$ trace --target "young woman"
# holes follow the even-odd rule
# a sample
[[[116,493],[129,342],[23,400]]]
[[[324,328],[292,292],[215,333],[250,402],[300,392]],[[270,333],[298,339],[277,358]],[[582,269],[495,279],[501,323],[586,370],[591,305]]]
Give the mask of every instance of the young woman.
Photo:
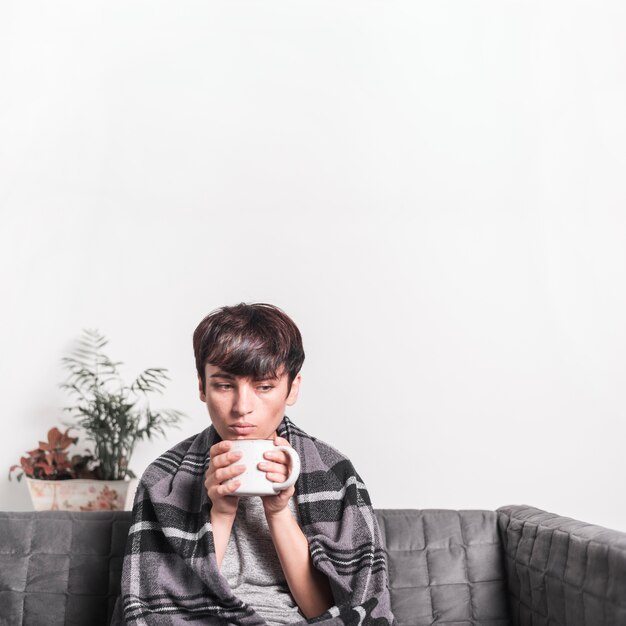
[[[135,500],[122,577],[122,596],[116,608],[114,623],[139,624],[236,624],[249,625],[306,623],[391,625],[394,621],[390,607],[385,556],[379,531],[366,488],[350,461],[338,451],[295,426],[284,412],[297,400],[305,354],[297,325],[282,311],[271,304],[240,304],[215,310],[202,320],[192,335],[200,398],[207,408],[212,426],[175,446],[152,463],[142,477]],[[245,469],[232,445],[237,439],[271,439],[275,445],[293,446],[301,458],[301,473],[295,485],[272,496],[238,497],[233,494]],[[284,482],[289,472],[289,456],[279,450],[267,452],[259,467],[270,482]]]

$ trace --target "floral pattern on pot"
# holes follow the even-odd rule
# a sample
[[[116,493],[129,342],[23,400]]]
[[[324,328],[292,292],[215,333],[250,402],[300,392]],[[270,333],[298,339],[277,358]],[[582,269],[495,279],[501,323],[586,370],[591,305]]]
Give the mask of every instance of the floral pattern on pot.
[[[36,511],[49,510],[87,511],[122,510],[131,508],[137,480],[106,481],[83,479],[52,481],[26,478],[33,506]]]
[[[81,511],[89,511],[112,510],[116,511],[122,509],[124,504],[121,500],[120,495],[117,490],[109,488],[105,485],[97,496],[95,500],[90,501],[84,506],[79,507]]]

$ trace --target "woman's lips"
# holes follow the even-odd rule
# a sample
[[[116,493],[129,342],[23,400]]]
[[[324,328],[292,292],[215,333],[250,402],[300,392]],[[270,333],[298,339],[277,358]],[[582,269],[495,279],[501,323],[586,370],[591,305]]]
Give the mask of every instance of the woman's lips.
[[[239,435],[246,435],[251,433],[257,426],[250,424],[237,424],[228,427],[233,431]]]

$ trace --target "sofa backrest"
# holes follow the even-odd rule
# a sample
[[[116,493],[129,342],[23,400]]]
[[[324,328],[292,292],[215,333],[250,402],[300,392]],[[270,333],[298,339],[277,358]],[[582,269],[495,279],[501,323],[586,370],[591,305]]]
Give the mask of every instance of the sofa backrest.
[[[512,505],[491,511],[415,510],[376,510],[387,552],[392,608],[399,626],[508,626],[509,622],[514,626],[626,626],[626,534],[555,515],[526,505]],[[130,521],[130,512],[102,512],[76,513],[58,512],[0,512],[0,626],[34,625],[107,626],[119,591],[123,558]]]
[[[0,625],[31,624],[108,625],[119,589],[126,538],[130,524],[130,512],[100,512],[78,513],[52,511],[43,512],[0,513]],[[496,515],[493,511],[408,510],[377,510],[377,515],[388,554],[392,608],[400,626],[418,626],[436,623],[478,623],[482,619],[490,619],[489,626],[508,626],[505,587]]]
[[[119,588],[124,550],[130,524],[130,512],[99,512],[73,513],[62,511],[0,513],[0,626],[34,625],[41,624],[76,626],[108,626]]]
[[[399,626],[429,626],[436,624],[509,626],[506,585],[502,548],[498,532],[497,514],[492,511],[472,510],[377,510],[376,514],[380,525],[387,553],[392,608]]]

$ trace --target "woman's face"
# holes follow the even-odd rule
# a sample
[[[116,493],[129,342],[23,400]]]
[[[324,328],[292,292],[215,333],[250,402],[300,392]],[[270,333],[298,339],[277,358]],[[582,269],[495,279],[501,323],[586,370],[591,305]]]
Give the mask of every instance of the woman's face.
[[[234,376],[223,371],[217,366],[205,364],[206,389],[199,378],[200,399],[206,404],[213,425],[223,440],[246,439],[269,439],[273,437],[279,424],[283,418],[286,406],[295,404],[302,375],[297,374],[287,395],[288,375],[284,370],[278,377],[271,379],[253,380],[246,377]]]

